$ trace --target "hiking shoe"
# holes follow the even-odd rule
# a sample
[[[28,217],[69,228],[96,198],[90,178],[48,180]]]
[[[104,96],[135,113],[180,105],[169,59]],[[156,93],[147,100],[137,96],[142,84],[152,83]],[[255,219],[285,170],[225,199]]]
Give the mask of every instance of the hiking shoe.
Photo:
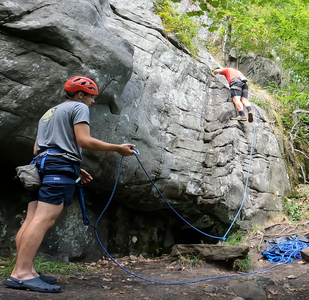
[[[251,110],[249,113],[248,111],[248,120],[251,124],[253,121],[253,114]]]
[[[231,120],[246,121],[247,121],[247,118],[244,116],[239,116],[231,118]]]

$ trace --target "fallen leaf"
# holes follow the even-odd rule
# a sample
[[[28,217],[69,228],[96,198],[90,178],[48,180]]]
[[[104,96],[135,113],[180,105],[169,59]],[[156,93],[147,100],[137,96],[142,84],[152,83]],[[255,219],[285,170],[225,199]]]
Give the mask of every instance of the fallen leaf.
[[[277,295],[278,293],[278,291],[274,290],[270,290],[269,288],[269,292],[274,295]]]
[[[290,279],[294,279],[298,277],[297,275],[290,275],[286,278]]]
[[[188,295],[188,293],[183,292],[183,295]]]
[[[107,286],[102,286],[103,289],[110,290],[112,288]]]
[[[108,281],[109,282],[113,280],[110,278],[102,278],[103,281]]]
[[[125,291],[119,291],[120,294],[125,294]]]

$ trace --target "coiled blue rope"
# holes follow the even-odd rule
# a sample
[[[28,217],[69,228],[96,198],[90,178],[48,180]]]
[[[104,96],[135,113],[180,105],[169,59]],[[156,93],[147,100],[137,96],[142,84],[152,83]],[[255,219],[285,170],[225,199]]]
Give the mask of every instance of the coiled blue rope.
[[[289,240],[291,241],[287,241],[279,243],[280,244],[275,245],[266,251],[263,251],[262,254],[264,256],[271,262],[273,263],[282,262],[291,262],[294,260],[298,260],[302,259],[301,252],[299,252],[303,249],[308,247],[309,245],[308,243],[303,242],[296,240]]]

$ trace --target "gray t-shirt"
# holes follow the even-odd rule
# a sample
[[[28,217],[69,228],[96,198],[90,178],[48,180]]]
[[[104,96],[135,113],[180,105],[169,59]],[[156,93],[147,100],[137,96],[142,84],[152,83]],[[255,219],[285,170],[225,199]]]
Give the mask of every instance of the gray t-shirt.
[[[82,149],[78,146],[74,132],[74,125],[83,122],[90,124],[89,119],[89,107],[83,103],[75,101],[67,101],[50,109],[43,115],[39,121],[38,130],[36,141],[36,145],[38,153],[47,148],[57,147],[81,159],[82,157]]]

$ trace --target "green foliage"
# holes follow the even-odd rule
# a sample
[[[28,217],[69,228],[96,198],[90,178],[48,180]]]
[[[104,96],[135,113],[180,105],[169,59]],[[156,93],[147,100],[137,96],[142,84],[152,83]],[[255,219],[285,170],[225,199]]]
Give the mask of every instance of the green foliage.
[[[197,254],[191,253],[192,254],[188,254],[185,256],[180,255],[179,257],[179,261],[182,266],[187,267],[193,268],[197,267],[202,266],[206,263],[200,258],[199,258]]]
[[[158,256],[162,254],[163,247],[162,249],[162,247],[158,247],[154,250],[156,251],[156,255]]]
[[[78,271],[82,271],[84,273],[88,273],[88,270],[86,268],[76,264],[71,263],[68,265],[60,262],[54,261],[50,261],[43,258],[37,258],[34,260],[34,264],[37,271],[42,273],[51,274],[71,275],[76,272]],[[6,276],[10,275],[14,267],[16,260],[16,256],[13,257],[8,259],[6,258],[0,258],[0,278],[4,278]]]
[[[302,216],[301,212],[302,210],[301,206],[296,201],[288,199],[284,204],[284,210],[286,214],[290,216],[289,220],[292,222],[296,222],[300,220]]]
[[[243,272],[245,273],[251,270],[253,266],[253,264],[249,255],[247,255],[246,258],[242,259],[236,259],[233,264],[233,269],[237,272]]]
[[[297,197],[300,199],[302,199],[306,201],[309,201],[309,187],[307,186],[302,186],[298,189],[298,193]]]
[[[170,32],[176,35],[180,42],[184,44],[191,52],[195,56],[198,52],[198,48],[196,43],[194,39],[198,34],[198,30],[201,25],[195,21],[190,15],[185,13],[183,14],[176,11],[173,7],[170,0],[157,0],[155,4],[155,11],[160,17],[163,23],[166,32]],[[172,2],[178,2],[177,0]]]
[[[230,245],[238,246],[246,242],[245,241],[245,240],[243,232],[239,231],[238,231],[234,233],[233,233],[226,239],[225,244]]]
[[[279,89],[277,87],[271,86],[268,87],[269,91],[274,93],[274,95],[281,107],[279,117],[283,125],[285,130],[290,136],[293,135],[293,139],[292,143],[295,148],[298,146],[303,149],[306,148],[309,143],[309,100],[308,91],[303,88],[299,83],[294,83],[287,87],[284,86]],[[301,88],[303,91],[299,91]],[[296,114],[296,110],[298,113]]]
[[[284,207],[285,213],[289,216],[289,220],[292,222],[297,222],[303,220],[308,220],[309,218],[309,188],[307,185],[303,186],[302,185],[298,187],[297,188],[298,193],[295,198],[291,198],[291,199],[286,198],[286,199],[284,203]]]
[[[278,0],[264,1],[259,1],[245,0],[232,2],[226,1],[210,1],[200,0],[200,7],[205,10],[212,19],[216,27],[223,25],[224,30],[219,32],[219,34],[231,36],[230,46],[235,48],[238,52],[240,56],[250,51],[278,61],[284,69],[290,70],[290,80],[297,81],[309,78],[309,41],[307,37],[307,33],[309,28],[309,9],[304,0],[288,0],[283,2]]]
[[[253,98],[250,99],[250,102],[254,103],[260,107],[261,108],[265,110],[265,111],[269,111],[271,107],[269,103],[265,101],[263,101],[253,97]]]
[[[264,226],[259,224],[256,224],[252,226],[250,230],[251,233],[259,232],[263,232],[264,234],[265,230]]]

